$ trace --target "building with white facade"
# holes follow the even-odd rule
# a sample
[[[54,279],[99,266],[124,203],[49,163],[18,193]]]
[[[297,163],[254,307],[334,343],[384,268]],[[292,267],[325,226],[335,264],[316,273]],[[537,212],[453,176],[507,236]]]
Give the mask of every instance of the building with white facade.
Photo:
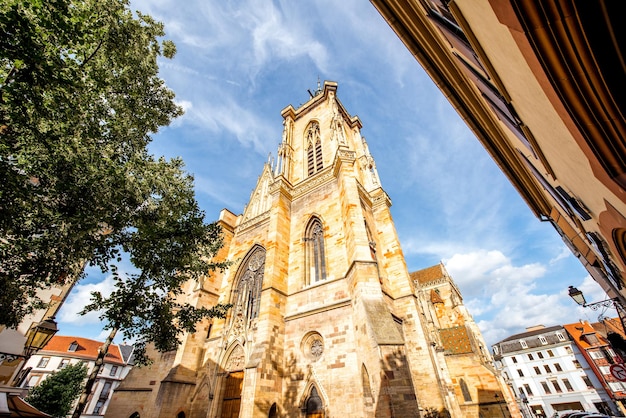
[[[104,343],[80,337],[64,336],[55,336],[46,346],[27,361],[26,366],[28,373],[22,387],[30,388],[37,385],[52,373],[61,369],[70,364],[85,363],[89,374],[95,365],[99,347]],[[132,355],[133,347],[128,345],[117,345],[111,344],[104,360],[104,365],[95,383],[87,405],[81,417],[93,417],[104,416],[113,392],[126,376],[132,367]]]
[[[557,412],[569,410],[595,411],[617,415],[618,409],[598,379],[584,356],[562,326],[549,327],[537,326],[528,328],[526,332],[514,335],[503,340],[492,346],[496,366],[515,394],[524,417],[551,417]]]

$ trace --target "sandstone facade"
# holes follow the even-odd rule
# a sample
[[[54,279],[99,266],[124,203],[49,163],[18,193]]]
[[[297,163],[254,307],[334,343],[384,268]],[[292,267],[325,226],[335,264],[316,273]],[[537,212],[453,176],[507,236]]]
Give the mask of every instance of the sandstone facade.
[[[299,109],[289,106],[282,111],[284,130],[276,161],[267,162],[248,203],[241,216],[225,210],[219,216],[226,240],[221,255],[235,262],[228,271],[207,277],[202,283],[189,283],[184,298],[199,307],[224,302],[234,305],[226,319],[203,323],[196,334],[186,336],[178,352],[157,355],[153,367],[134,370],[114,395],[107,416],[124,417],[216,417],[423,417],[432,411],[447,411],[454,417],[496,417],[517,415],[507,390],[491,370],[491,360],[475,324],[463,307],[460,295],[442,266],[436,266],[435,281],[420,279],[420,272],[409,275],[389,208],[392,203],[380,184],[373,158],[360,132],[361,120],[350,115],[336,97],[337,83],[327,82]],[[462,337],[465,349],[454,351],[446,341]],[[442,300],[431,300],[431,290]]]

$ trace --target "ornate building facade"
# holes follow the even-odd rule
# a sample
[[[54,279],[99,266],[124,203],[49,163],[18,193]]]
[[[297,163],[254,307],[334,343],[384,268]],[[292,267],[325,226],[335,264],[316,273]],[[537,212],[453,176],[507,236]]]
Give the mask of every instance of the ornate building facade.
[[[621,317],[626,305],[626,119],[623,112],[626,108],[624,52],[626,44],[620,12],[621,2],[609,1],[543,0],[370,0],[373,4],[461,116],[537,217],[551,224],[596,282],[613,298],[618,298]]]
[[[186,335],[178,351],[155,356],[156,362],[149,368],[134,369],[115,392],[106,416],[119,417],[424,417],[437,411],[457,418],[518,416],[506,386],[497,379],[478,330],[462,304],[460,294],[441,266],[409,275],[390,212],[391,201],[381,186],[374,160],[360,131],[362,121],[350,115],[336,97],[337,83],[326,82],[299,108],[288,106],[282,111],[284,129],[277,160],[266,163],[248,204],[240,216],[223,209],[219,221],[223,229],[225,244],[219,255],[235,262],[226,272],[213,274],[200,283],[187,283],[185,300],[198,306],[210,306],[218,302],[234,304],[226,319],[203,323],[195,334]]]

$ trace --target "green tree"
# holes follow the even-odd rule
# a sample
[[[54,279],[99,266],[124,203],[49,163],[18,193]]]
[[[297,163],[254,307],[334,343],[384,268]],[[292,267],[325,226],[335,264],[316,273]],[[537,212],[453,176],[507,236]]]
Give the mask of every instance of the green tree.
[[[197,321],[206,316],[224,316],[227,307],[199,308],[176,302],[183,282],[200,277],[228,264],[212,261],[222,244],[221,230],[216,223],[207,223],[194,195],[192,177],[185,173],[181,159],[156,158],[147,151],[152,135],[183,112],[174,102],[174,95],[158,75],[158,59],[174,57],[175,45],[164,39],[164,25],[139,12],[132,13],[127,0],[0,0],[0,290],[0,325],[14,327],[32,310],[42,306],[37,291],[82,278],[87,263],[113,274],[117,288],[108,299],[97,293],[87,310],[100,310],[113,334],[119,330],[138,341],[136,355],[145,362],[145,344],[152,342],[159,351],[174,349],[182,332],[194,332]],[[129,275],[117,274],[124,253],[140,273]]]
[[[84,382],[87,375],[87,369],[84,365],[80,364],[69,365],[59,371],[53,373],[32,389],[25,400],[38,409],[55,417],[64,417],[70,412],[73,402],[77,399],[83,388]]]

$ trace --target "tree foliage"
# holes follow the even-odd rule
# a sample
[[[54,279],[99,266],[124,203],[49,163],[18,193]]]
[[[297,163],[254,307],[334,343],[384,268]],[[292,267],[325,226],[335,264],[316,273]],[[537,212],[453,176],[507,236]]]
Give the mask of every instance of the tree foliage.
[[[175,45],[164,39],[164,25],[139,12],[131,13],[126,0],[0,0],[0,185],[0,325],[15,326],[40,303],[37,291],[81,277],[87,263],[114,274],[118,288],[109,299],[97,294],[89,309],[105,309],[104,317],[112,327],[144,334],[139,343],[155,340],[157,348],[171,348],[180,332],[194,329],[192,322],[204,316],[223,315],[225,307],[198,310],[174,302],[183,282],[227,265],[211,261],[222,243],[219,225],[206,223],[193,192],[193,178],[185,173],[181,159],[154,158],[148,151],[151,135],[183,112],[174,102],[174,95],[158,75],[157,59],[174,57]],[[122,253],[127,255],[140,273],[129,276],[117,275]]]
[[[69,365],[59,371],[53,373],[32,389],[27,396],[26,401],[38,409],[46,413],[55,417],[64,417],[70,412],[73,403],[81,393],[87,373],[87,369],[83,364],[79,364]]]
[[[118,277],[119,290],[109,302],[98,298],[91,307],[108,309],[107,318],[117,318],[118,325],[137,330],[142,327],[125,310],[132,304],[146,308],[138,317],[155,323],[166,318],[172,320],[174,304],[168,292],[176,293],[182,282],[221,266],[210,261],[222,244],[218,225],[206,223],[193,194],[193,179],[185,173],[181,159],[154,158],[147,150],[151,135],[183,112],[175,103],[173,94],[158,75],[157,58],[172,58],[176,49],[172,42],[160,39],[164,34],[163,25],[149,16],[129,11],[127,0],[0,0],[0,180],[0,317],[0,324],[15,327],[25,315],[41,305],[37,291],[80,277],[87,263],[116,274],[121,254],[126,253],[141,273],[125,280]],[[191,319],[220,312],[196,311],[188,307],[175,307]]]

